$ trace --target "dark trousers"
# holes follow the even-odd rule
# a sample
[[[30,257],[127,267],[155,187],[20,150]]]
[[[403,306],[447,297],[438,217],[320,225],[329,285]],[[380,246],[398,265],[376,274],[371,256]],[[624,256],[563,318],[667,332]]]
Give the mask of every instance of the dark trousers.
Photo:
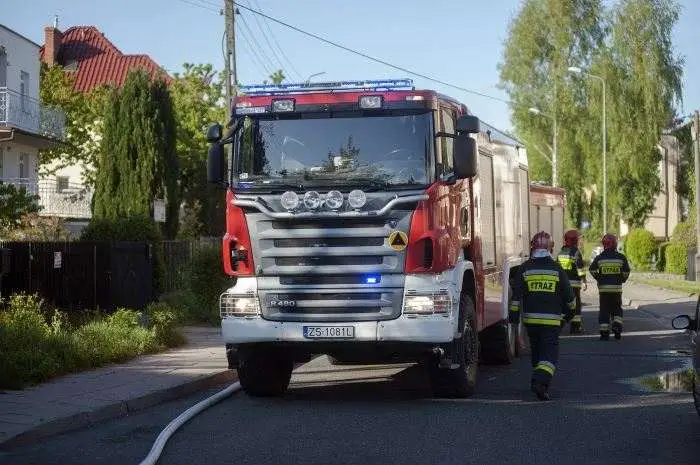
[[[581,296],[581,287],[573,287],[572,289],[575,295],[576,307],[574,311],[574,315],[571,321],[571,325],[578,328],[582,327],[582,322],[581,311],[582,307]]]
[[[538,382],[549,386],[551,380],[555,372],[559,354],[559,342],[560,326],[528,325],[527,330],[530,343],[532,366],[532,383]]]
[[[609,334],[612,327],[612,332],[621,332],[622,330],[623,317],[622,302],[622,294],[618,292],[613,293],[599,293],[599,318],[600,332],[603,334]]]

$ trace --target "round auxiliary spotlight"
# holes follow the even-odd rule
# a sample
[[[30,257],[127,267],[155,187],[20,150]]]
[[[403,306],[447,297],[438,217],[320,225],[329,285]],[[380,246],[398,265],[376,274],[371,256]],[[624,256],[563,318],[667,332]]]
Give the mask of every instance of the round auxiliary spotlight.
[[[349,193],[348,198],[348,202],[351,207],[355,209],[362,208],[366,203],[366,194],[361,190],[354,190]]]
[[[321,197],[319,193],[315,191],[308,191],[304,196],[304,204],[308,210],[314,210],[318,209],[321,205],[322,201]]]
[[[328,208],[332,210],[336,210],[341,208],[343,204],[344,200],[342,193],[336,190],[328,192],[326,196],[325,203]]]
[[[298,206],[300,202],[299,197],[294,191],[288,191],[283,193],[280,199],[281,204],[284,209],[289,210],[295,210]]]

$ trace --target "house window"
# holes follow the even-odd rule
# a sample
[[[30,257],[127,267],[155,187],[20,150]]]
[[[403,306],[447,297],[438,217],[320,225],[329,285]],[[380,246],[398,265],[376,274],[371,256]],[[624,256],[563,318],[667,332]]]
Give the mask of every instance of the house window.
[[[7,55],[6,51],[4,47],[0,46],[0,87],[7,87]]]
[[[28,179],[28,174],[29,174],[28,170],[29,166],[28,167],[29,158],[28,154],[22,152],[19,156],[19,178],[23,180]]]
[[[66,191],[69,187],[69,177],[67,176],[57,176],[56,181],[56,192],[59,193]]]
[[[26,71],[21,71],[20,76],[20,84],[21,104],[23,111],[28,103],[27,100],[29,92],[29,73],[25,72]]]

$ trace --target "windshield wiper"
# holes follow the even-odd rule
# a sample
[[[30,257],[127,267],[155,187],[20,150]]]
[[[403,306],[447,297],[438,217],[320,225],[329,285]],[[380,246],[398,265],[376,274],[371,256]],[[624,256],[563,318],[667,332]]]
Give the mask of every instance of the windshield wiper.
[[[304,184],[300,182],[281,182],[275,181],[268,183],[263,183],[262,180],[239,180],[232,186],[236,189],[240,191],[253,190],[257,192],[263,190],[271,192],[279,190],[295,190],[304,189]]]

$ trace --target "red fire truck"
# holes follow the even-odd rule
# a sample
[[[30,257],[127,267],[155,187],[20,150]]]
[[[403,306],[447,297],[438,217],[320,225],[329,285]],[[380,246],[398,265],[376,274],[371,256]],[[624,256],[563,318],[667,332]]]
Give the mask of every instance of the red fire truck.
[[[220,297],[221,326],[231,368],[236,368],[244,391],[256,396],[282,395],[287,389],[293,366],[320,354],[355,362],[417,361],[427,364],[436,396],[465,397],[474,391],[479,360],[506,363],[518,354],[519,329],[511,327],[507,320],[508,279],[529,254],[530,189],[526,153],[521,143],[480,121],[460,102],[431,90],[416,90],[409,79],[246,86],[232,104],[232,118],[226,133],[218,123],[209,129],[208,180],[227,189],[226,231],[223,241],[223,270],[236,280]],[[549,209],[546,194],[540,203]],[[223,151],[231,143],[230,157]]]

